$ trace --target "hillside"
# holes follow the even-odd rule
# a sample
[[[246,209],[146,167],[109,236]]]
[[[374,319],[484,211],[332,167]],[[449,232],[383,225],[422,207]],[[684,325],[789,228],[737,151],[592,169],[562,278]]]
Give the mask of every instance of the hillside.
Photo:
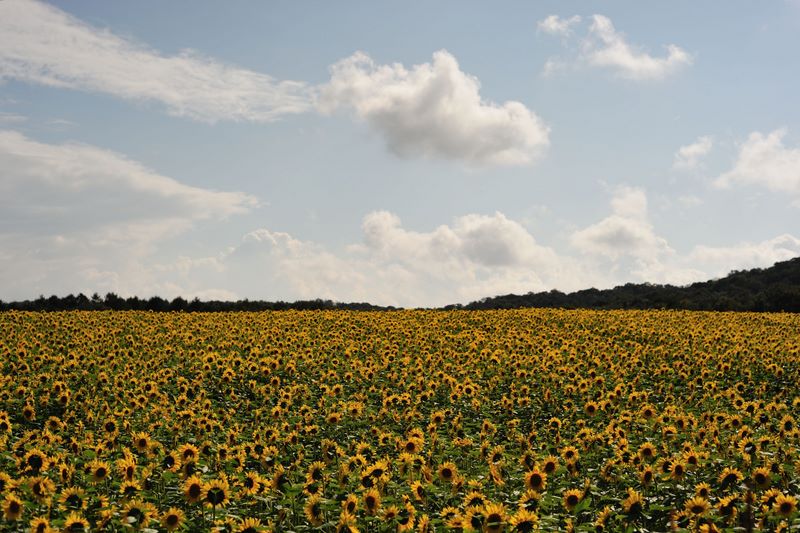
[[[777,311],[800,312],[800,257],[775,264],[768,268],[732,272],[726,277],[681,287],[646,283],[642,284],[627,284],[606,290],[588,289],[566,294],[556,290],[545,292],[517,295],[511,294],[486,298],[464,305],[449,305],[445,309],[498,309],[532,307],[611,309],[674,309],[731,311]]]

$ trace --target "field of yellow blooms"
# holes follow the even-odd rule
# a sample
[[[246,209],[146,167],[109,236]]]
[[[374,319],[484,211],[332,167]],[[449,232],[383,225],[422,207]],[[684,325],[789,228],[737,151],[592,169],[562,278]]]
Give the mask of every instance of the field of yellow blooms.
[[[781,314],[523,310],[499,311],[299,312],[196,314],[134,312],[0,313],[0,496],[3,531],[437,531],[767,531],[799,529],[800,459],[797,415],[800,410],[800,316]]]

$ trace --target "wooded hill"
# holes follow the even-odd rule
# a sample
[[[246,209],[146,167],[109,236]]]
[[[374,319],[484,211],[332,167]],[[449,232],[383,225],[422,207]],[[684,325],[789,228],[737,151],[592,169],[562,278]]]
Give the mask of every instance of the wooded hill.
[[[582,308],[597,309],[676,309],[730,311],[777,311],[800,312],[800,257],[777,263],[770,268],[734,271],[724,278],[695,283],[685,286],[660,285],[647,283],[639,284],[627,284],[606,290],[588,289],[570,293],[564,293],[556,290],[520,295],[511,294],[485,298],[468,304],[446,306],[446,309],[500,309],[530,307]]]

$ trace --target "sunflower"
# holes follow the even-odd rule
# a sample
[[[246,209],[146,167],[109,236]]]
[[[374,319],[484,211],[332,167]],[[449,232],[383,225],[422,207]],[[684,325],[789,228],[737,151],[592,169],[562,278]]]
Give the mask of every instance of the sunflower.
[[[58,506],[63,510],[82,510],[86,509],[88,504],[86,494],[83,489],[76,487],[70,487],[62,492],[59,498],[60,505]]]
[[[29,525],[31,533],[54,533],[47,518],[42,517],[39,517],[32,519]]]
[[[761,502],[764,506],[769,507],[773,507],[774,503],[776,502],[778,497],[782,495],[780,491],[776,489],[770,489],[765,491],[761,498]]]
[[[189,503],[195,503],[201,500],[203,496],[203,482],[198,476],[192,476],[185,481],[183,487],[184,496]]]
[[[609,506],[605,506],[598,514],[593,524],[594,526],[594,532],[599,533],[606,531],[606,527],[610,518],[612,514],[611,508]]]
[[[538,516],[534,513],[525,509],[519,509],[516,514],[509,519],[509,524],[512,530],[523,533],[528,533],[533,531],[537,528],[538,522]]]
[[[260,520],[256,518],[246,518],[239,524],[238,524],[235,530],[235,533],[257,533],[262,530],[262,524]]]
[[[123,507],[120,513],[120,520],[125,524],[136,529],[141,529],[147,526],[153,518],[157,511],[154,505],[148,502],[144,502],[139,500],[132,500]]]
[[[165,454],[161,461],[161,467],[167,471],[176,472],[181,469],[181,463],[180,454],[176,451],[170,451],[169,453]]]
[[[133,498],[142,491],[141,484],[136,480],[131,481],[123,481],[120,485],[120,492],[124,498]]]
[[[632,488],[628,488],[626,497],[622,502],[623,511],[626,515],[633,516],[637,516],[643,511],[644,501],[642,495]]]
[[[580,503],[583,497],[583,491],[579,489],[571,489],[563,492],[562,502],[565,509],[570,512],[574,510],[576,506]]]
[[[400,532],[411,530],[414,526],[415,522],[415,508],[410,503],[406,503],[403,507],[400,508],[396,519],[398,524],[397,531]]]
[[[123,480],[129,481],[133,480],[135,476],[137,463],[134,457],[130,456],[124,458],[117,461],[117,470],[120,474]]]
[[[723,498],[718,502],[717,507],[718,514],[725,519],[733,518],[736,513],[736,505],[738,498],[736,495],[730,495]]]
[[[288,476],[284,467],[279,463],[275,468],[273,475],[271,484],[273,489],[282,493],[284,489],[289,483]]]
[[[797,510],[798,502],[796,497],[789,495],[780,494],[776,499],[773,508],[776,513],[785,518],[787,518],[794,514]]]
[[[440,512],[440,516],[442,520],[446,522],[452,518],[460,515],[460,512],[458,508],[450,506],[445,506]]]
[[[457,468],[455,464],[451,462],[446,462],[439,466],[438,475],[441,480],[445,482],[451,483],[456,476],[458,472]]]
[[[16,485],[10,476],[4,472],[0,472],[0,495],[7,490],[11,489]]]
[[[55,483],[48,478],[38,476],[30,479],[28,482],[31,492],[38,503],[47,503],[55,492]]]
[[[506,509],[503,504],[487,503],[484,508],[485,522],[484,531],[492,533],[496,533],[503,530],[507,517]]]
[[[385,523],[391,522],[397,519],[401,510],[395,505],[391,505],[383,509],[381,517]]]
[[[526,510],[531,512],[536,511],[539,507],[540,500],[541,498],[541,494],[535,491],[529,489],[524,493],[520,497],[518,504],[520,509]]]
[[[89,531],[89,523],[83,516],[76,512],[71,512],[64,521],[63,528],[63,532],[68,533],[79,533]]]
[[[344,511],[340,514],[340,518],[337,524],[336,533],[359,533],[359,530],[356,525],[356,517],[352,514]]]
[[[677,460],[672,463],[670,469],[669,478],[674,480],[679,481],[683,479],[686,473],[686,466],[681,461]]]
[[[684,507],[685,511],[695,516],[701,516],[705,514],[710,509],[710,505],[707,499],[699,496],[696,496],[685,502]]]
[[[644,461],[650,461],[654,459],[656,455],[657,451],[654,445],[649,442],[644,442],[639,448],[637,453],[640,458]]]
[[[31,449],[23,456],[21,469],[25,472],[30,472],[34,474],[46,471],[50,463],[46,454],[37,449]]]
[[[149,451],[151,444],[151,437],[145,432],[134,432],[131,439],[133,445],[137,452],[142,453],[146,453]]]
[[[547,482],[547,474],[539,470],[538,468],[535,468],[526,474],[524,479],[526,488],[534,491],[541,492],[546,488]]]
[[[260,475],[256,472],[248,472],[245,476],[241,483],[242,488],[241,493],[246,496],[252,496],[259,493],[264,482]]]
[[[88,469],[91,481],[91,482],[96,483],[104,481],[109,477],[110,473],[110,468],[107,462],[98,460],[94,460],[88,464]]]
[[[342,508],[343,512],[346,512],[354,516],[358,508],[358,503],[359,501],[357,495],[350,493],[342,503]]]
[[[695,485],[695,496],[698,496],[702,498],[708,499],[711,494],[711,486],[706,482]]]
[[[321,498],[319,495],[315,495],[308,498],[304,507],[304,513],[309,522],[315,527],[323,524],[324,520],[322,512]]]
[[[473,490],[467,494],[464,498],[463,503],[463,508],[478,507],[483,508],[487,502],[485,496],[481,492]]]
[[[654,478],[654,473],[653,469],[649,466],[647,466],[640,471],[639,477],[640,481],[643,486],[649,486],[652,482]]]
[[[558,467],[559,462],[557,457],[551,455],[546,457],[542,461],[542,468],[543,472],[549,476],[555,472]]]
[[[182,462],[193,462],[198,460],[199,456],[199,449],[194,445],[190,443],[187,443],[179,447],[177,451],[179,455]]]
[[[580,457],[579,453],[577,448],[573,446],[567,446],[561,450],[561,455],[565,462],[569,463],[573,463],[577,462]]]
[[[14,521],[20,519],[23,513],[24,508],[24,504],[18,497],[13,494],[7,494],[3,502],[2,508],[5,519],[9,521]]]
[[[734,485],[743,480],[744,476],[738,469],[729,467],[725,467],[720,475],[719,474],[718,480],[720,484],[720,488],[724,490],[733,485]]]
[[[323,482],[325,476],[324,471],[325,467],[325,463],[320,461],[316,461],[309,466],[306,477],[307,483]]]
[[[22,415],[26,421],[31,421],[35,420],[36,416],[36,412],[34,407],[30,404],[26,404],[22,411]]]
[[[376,489],[373,488],[366,491],[363,495],[363,499],[366,512],[370,515],[376,515],[380,509],[381,505],[381,499],[380,492]]]
[[[427,497],[427,491],[425,487],[420,481],[414,481],[410,486],[413,495],[415,500],[421,502],[425,502]]]
[[[769,488],[771,481],[771,473],[769,469],[765,467],[759,467],[754,470],[751,475],[751,479],[754,485],[759,489],[763,490]]]
[[[185,521],[185,514],[182,510],[172,507],[163,514],[161,520],[161,524],[169,531],[174,531],[181,528]]]
[[[228,505],[229,501],[230,489],[227,479],[221,478],[219,479],[215,479],[203,485],[202,501],[208,506],[215,507]]]

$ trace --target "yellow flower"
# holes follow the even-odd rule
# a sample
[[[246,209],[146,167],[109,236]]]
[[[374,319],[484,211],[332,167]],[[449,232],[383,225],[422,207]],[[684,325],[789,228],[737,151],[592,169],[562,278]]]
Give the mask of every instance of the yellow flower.
[[[12,494],[7,494],[3,502],[2,508],[5,519],[9,521],[15,521],[21,518],[24,508],[23,502],[16,496]]]
[[[319,526],[323,523],[323,519],[321,499],[320,495],[315,495],[308,498],[304,507],[304,513],[309,522],[314,526]]]
[[[579,489],[570,489],[563,493],[562,501],[564,508],[568,511],[574,510],[576,506],[580,503],[583,497],[583,491]]]
[[[169,531],[174,531],[182,527],[185,520],[185,514],[182,510],[172,507],[163,514],[161,520],[161,524]]]
[[[794,496],[782,494],[777,497],[773,506],[774,511],[783,517],[787,518],[794,514],[797,510],[798,502]]]
[[[686,502],[684,506],[685,510],[693,515],[698,516],[704,515],[710,509],[710,505],[707,499],[699,496],[695,496]]]

